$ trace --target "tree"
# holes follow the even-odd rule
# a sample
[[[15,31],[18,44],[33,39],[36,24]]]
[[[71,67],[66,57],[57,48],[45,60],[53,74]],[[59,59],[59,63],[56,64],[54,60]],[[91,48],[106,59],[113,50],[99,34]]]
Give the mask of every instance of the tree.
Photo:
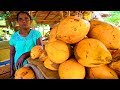
[[[117,26],[120,24],[120,11],[109,11],[111,14],[111,16],[103,19],[105,20],[103,21],[109,22]]]

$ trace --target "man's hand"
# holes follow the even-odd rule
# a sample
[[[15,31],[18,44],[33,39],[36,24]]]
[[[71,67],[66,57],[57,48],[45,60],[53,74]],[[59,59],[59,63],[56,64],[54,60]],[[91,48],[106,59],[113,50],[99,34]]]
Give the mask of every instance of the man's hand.
[[[12,67],[10,70],[10,77],[12,77],[13,79],[15,72],[15,71]]]
[[[19,57],[17,62],[16,65],[17,69],[21,67],[23,67],[23,63],[25,59],[26,60],[29,56],[30,58],[30,52],[30,51],[23,54]]]
[[[17,62],[16,65],[17,69],[20,69],[18,68],[23,67],[24,58],[22,57],[20,57]]]

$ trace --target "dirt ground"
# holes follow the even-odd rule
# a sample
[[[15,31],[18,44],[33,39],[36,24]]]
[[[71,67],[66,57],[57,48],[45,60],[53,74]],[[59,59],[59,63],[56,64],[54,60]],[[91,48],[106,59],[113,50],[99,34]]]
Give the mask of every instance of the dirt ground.
[[[0,41],[0,62],[5,61],[3,60],[8,60],[10,57],[9,42],[7,41]],[[10,77],[10,68],[9,63],[8,65],[2,66],[0,66],[0,79],[9,79]]]
[[[0,41],[0,49],[6,48],[9,47],[9,42],[7,41]]]
[[[8,41],[1,41],[0,44],[0,61],[7,60],[10,58],[10,52],[9,45]]]

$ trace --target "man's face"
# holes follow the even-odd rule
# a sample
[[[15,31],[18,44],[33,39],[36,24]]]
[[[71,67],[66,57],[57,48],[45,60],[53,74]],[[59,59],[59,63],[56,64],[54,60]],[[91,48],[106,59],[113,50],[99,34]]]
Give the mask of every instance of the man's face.
[[[30,20],[29,16],[26,16],[28,15],[24,13],[20,13],[18,17],[18,23],[21,29],[25,29],[30,28],[31,24],[31,20]]]

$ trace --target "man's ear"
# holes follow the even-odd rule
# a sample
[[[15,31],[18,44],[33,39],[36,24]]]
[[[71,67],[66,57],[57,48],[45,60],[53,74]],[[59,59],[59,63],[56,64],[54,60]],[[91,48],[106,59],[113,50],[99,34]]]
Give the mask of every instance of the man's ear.
[[[30,23],[34,22],[32,21],[34,20],[30,20]]]

